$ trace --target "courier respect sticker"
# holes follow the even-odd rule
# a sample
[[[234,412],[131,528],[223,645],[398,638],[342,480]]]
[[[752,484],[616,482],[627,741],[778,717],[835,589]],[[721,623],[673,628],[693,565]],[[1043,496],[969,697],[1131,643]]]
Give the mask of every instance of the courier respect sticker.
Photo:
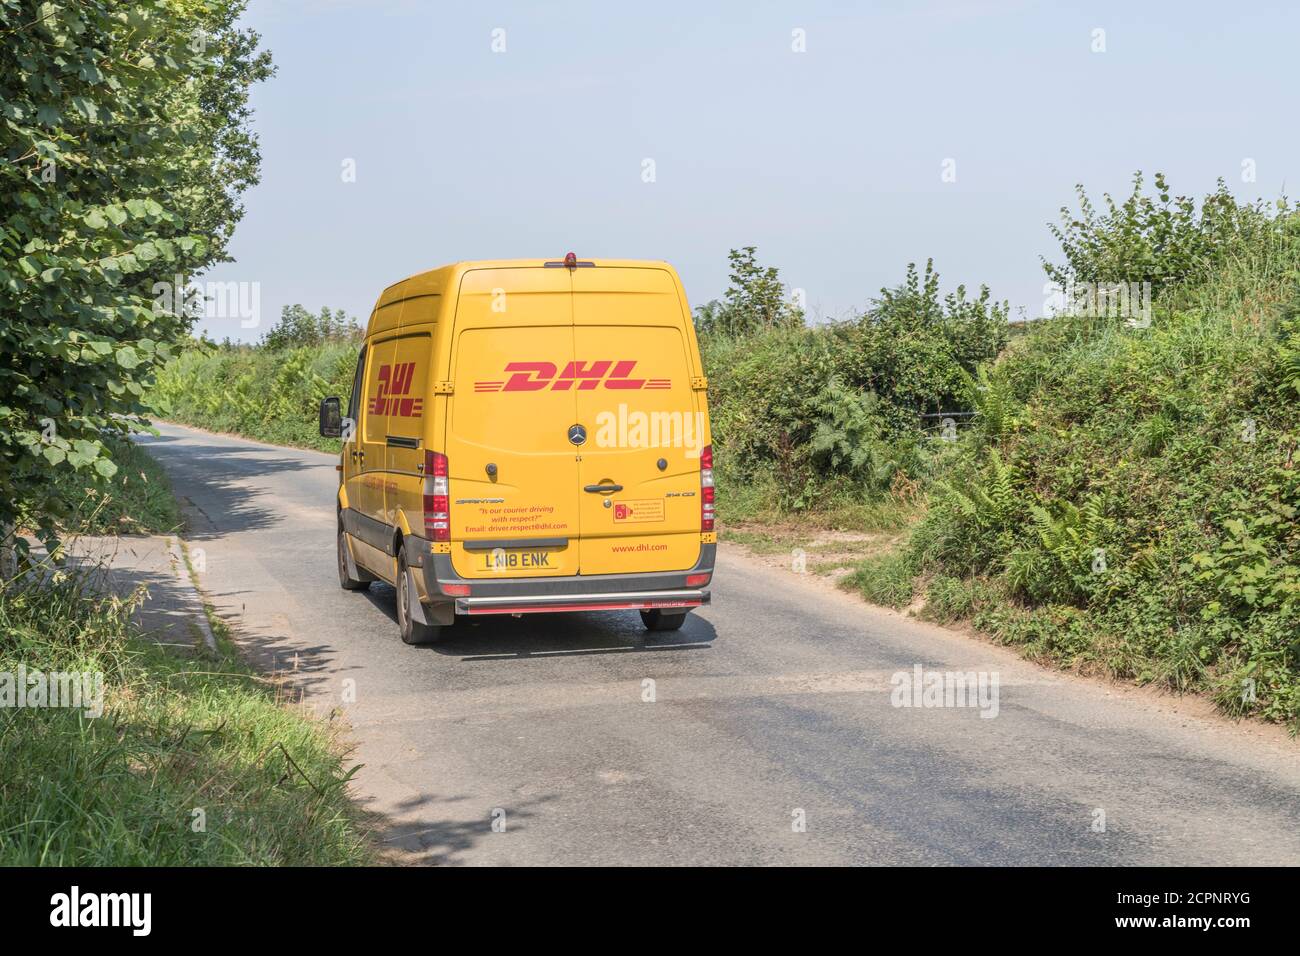
[[[613,512],[614,522],[619,523],[652,522],[665,520],[664,500],[660,499],[648,499],[623,502],[615,502]]]

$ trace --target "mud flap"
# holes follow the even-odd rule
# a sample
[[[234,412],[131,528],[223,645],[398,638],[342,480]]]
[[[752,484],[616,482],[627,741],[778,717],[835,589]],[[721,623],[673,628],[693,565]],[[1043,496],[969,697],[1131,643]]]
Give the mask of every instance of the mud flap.
[[[453,624],[455,620],[455,607],[453,602],[443,602],[431,605],[427,605],[421,602],[418,596],[418,588],[414,576],[414,570],[408,567],[407,572],[411,577],[407,587],[408,601],[408,614],[411,621],[417,624],[429,626],[443,626]]]
[[[454,602],[446,601],[431,605],[422,605],[422,608],[429,623],[441,626],[448,626],[454,624],[456,619]]]
[[[420,625],[429,625],[433,623],[427,616],[425,607],[419,599],[417,583],[412,570],[408,567],[406,571],[408,578],[406,590],[407,598],[407,614],[410,621]]]
[[[374,576],[367,573],[363,574],[358,567],[354,558],[352,546],[352,535],[344,531],[344,541],[345,545],[344,550],[345,563],[348,576],[354,581],[359,581],[372,580]]]

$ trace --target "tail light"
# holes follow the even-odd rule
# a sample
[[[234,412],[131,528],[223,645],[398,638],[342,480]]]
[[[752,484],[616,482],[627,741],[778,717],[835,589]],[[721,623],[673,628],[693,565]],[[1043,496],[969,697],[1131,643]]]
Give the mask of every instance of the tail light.
[[[701,527],[701,532],[713,532],[715,527],[715,519],[714,508],[715,494],[713,474],[713,452],[711,444],[702,449],[700,457]]]
[[[426,537],[435,542],[450,542],[449,503],[449,473],[447,457],[441,453],[426,451],[425,455],[423,497],[424,524]]]

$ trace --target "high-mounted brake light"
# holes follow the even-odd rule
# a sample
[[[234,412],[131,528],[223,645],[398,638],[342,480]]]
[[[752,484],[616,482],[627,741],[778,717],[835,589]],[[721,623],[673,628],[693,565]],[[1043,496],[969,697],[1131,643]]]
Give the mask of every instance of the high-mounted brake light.
[[[702,449],[700,457],[701,527],[702,532],[714,532],[715,524],[714,504],[715,498],[713,471],[713,453],[711,444]]]
[[[450,542],[449,499],[449,477],[448,458],[439,452],[425,451],[423,497],[424,525],[427,539],[437,542]]]
[[[594,261],[579,261],[575,252],[569,252],[560,260],[548,260],[543,263],[544,267],[551,268],[566,268],[572,271],[582,267],[595,267]]]

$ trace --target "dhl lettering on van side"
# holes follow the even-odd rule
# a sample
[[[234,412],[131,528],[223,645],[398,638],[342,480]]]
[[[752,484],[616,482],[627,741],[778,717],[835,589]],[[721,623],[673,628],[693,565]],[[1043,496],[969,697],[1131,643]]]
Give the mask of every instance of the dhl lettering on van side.
[[[417,418],[422,416],[424,397],[408,396],[414,376],[415,362],[409,362],[395,365],[384,365],[380,367],[377,377],[378,389],[376,396],[370,400],[368,410],[373,414]]]
[[[637,360],[600,360],[588,363],[579,361],[569,362],[557,377],[557,364],[544,361],[506,363],[504,371],[512,374],[508,379],[475,381],[475,392],[527,392],[544,390],[565,391],[575,387],[579,390],[594,390],[602,385],[609,390],[670,389],[671,379],[630,378]]]

